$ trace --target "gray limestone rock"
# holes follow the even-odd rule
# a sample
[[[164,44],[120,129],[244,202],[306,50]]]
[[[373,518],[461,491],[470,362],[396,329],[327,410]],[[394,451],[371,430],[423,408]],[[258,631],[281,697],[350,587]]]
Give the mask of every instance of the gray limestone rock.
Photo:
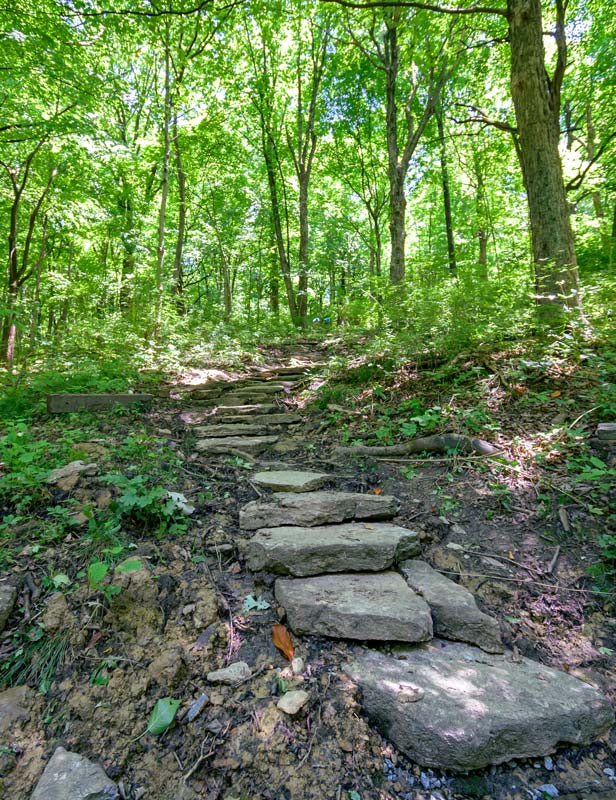
[[[195,446],[197,451],[201,453],[227,453],[239,450],[251,454],[259,453],[277,442],[278,436],[248,436],[244,437],[232,436],[221,437],[198,440]]]
[[[109,779],[101,767],[78,754],[66,751],[63,747],[58,747],[48,763],[32,795],[30,800],[116,800],[120,797],[116,784]]]
[[[257,436],[266,432],[264,426],[250,422],[245,421],[240,423],[223,423],[204,426],[199,426],[192,429],[195,435],[199,437],[210,438],[217,438],[239,436]]]
[[[218,406],[211,416],[220,419],[227,421],[237,421],[237,417],[253,417],[253,415],[269,415],[279,411],[280,407],[274,404],[268,403],[262,404],[232,405],[232,407],[222,406]]]
[[[273,495],[270,502],[250,502],[240,512],[240,527],[245,530],[256,530],[260,528],[290,525],[305,526],[315,526],[342,522],[354,519],[388,519],[395,516],[399,508],[399,501],[394,496],[318,491],[304,494],[288,493],[277,493]]]
[[[292,716],[298,713],[309,700],[309,693],[303,690],[293,690],[285,693],[279,701],[278,700],[277,706],[280,710],[289,715]]]
[[[293,470],[286,470],[282,471],[276,471],[260,472],[253,475],[251,479],[258,486],[280,492],[308,492],[319,489],[323,486],[330,476],[324,473],[308,472]]]
[[[539,757],[553,752],[560,743],[587,744],[610,728],[614,713],[607,699],[587,684],[569,675],[524,658],[516,663],[508,656],[486,654],[481,650],[462,644],[435,642],[419,648],[402,648],[393,656],[370,650],[343,669],[361,688],[363,709],[379,730],[414,761],[423,766],[459,771],[481,768],[519,758]]]
[[[387,523],[347,523],[338,525],[320,526],[310,528],[289,526],[260,529],[252,538],[241,545],[249,568],[254,571],[263,570],[300,577],[324,573],[365,571],[376,572],[388,569],[397,562],[418,554],[421,550],[418,532]]]
[[[600,423],[597,427],[596,433],[598,438],[605,441],[616,441],[616,423]]]
[[[15,604],[17,594],[16,589],[14,586],[7,584],[0,584],[0,632],[4,629]]]
[[[207,680],[212,683],[218,683],[231,685],[244,680],[251,676],[251,670],[247,663],[242,661],[238,661],[233,663],[226,667],[211,672],[207,674]]]
[[[477,645],[488,652],[501,654],[504,650],[501,640],[498,623],[495,619],[480,611],[472,594],[467,589],[442,575],[425,562],[413,560],[400,563],[401,571],[409,586],[423,597],[430,607],[436,636]]]
[[[272,412],[253,413],[250,417],[250,422],[256,424],[264,426],[268,428],[282,426],[297,424],[302,421],[301,415],[293,413],[273,413],[278,407],[272,406]],[[245,413],[241,414],[232,414],[224,415],[224,419],[226,423],[247,422]],[[229,409],[234,412],[237,409]]]
[[[82,475],[87,476],[91,476],[96,475],[98,468],[94,462],[88,464],[81,460],[76,460],[62,467],[52,470],[46,478],[47,483],[53,485],[57,484],[63,480],[69,478]]]
[[[432,635],[432,622],[429,609],[425,601],[414,593],[397,573],[387,572],[378,574],[338,574],[299,579],[277,579],[275,586],[275,595],[278,603],[285,608],[290,626],[296,634],[311,634],[339,638],[366,640],[416,642],[429,640]]]

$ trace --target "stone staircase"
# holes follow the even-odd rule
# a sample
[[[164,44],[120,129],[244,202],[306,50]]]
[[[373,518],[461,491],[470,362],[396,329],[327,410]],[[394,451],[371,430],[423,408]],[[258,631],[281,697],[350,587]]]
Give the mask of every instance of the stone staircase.
[[[586,744],[607,731],[614,720],[608,700],[588,684],[504,649],[497,620],[480,611],[472,594],[422,561],[419,534],[394,523],[400,505],[396,497],[336,491],[332,476],[293,468],[282,470],[277,467],[269,471],[262,468],[252,476],[252,483],[268,495],[247,504],[240,510],[239,527],[249,536],[239,544],[249,570],[276,574],[275,595],[294,634],[350,640],[363,644],[363,649],[341,669],[359,686],[364,711],[376,727],[409,757],[422,766],[463,771],[502,763],[513,759],[548,755],[560,744]],[[305,379],[306,372],[278,368],[244,382],[217,389],[202,399],[213,405],[207,424],[193,428],[198,453],[246,453],[253,457],[277,444],[282,431],[301,424],[297,413],[285,411],[279,400]]]

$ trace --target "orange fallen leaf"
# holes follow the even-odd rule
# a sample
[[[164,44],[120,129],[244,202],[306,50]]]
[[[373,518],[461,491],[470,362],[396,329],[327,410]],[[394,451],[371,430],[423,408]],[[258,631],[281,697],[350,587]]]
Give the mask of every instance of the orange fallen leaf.
[[[509,550],[507,556],[509,560],[514,560],[514,554],[512,550]]]
[[[377,495],[381,495],[382,493],[382,488],[377,487],[372,490],[373,495],[374,494]]]
[[[272,640],[275,645],[291,662],[294,656],[294,648],[290,634],[284,625],[280,624],[275,624],[272,629]]]

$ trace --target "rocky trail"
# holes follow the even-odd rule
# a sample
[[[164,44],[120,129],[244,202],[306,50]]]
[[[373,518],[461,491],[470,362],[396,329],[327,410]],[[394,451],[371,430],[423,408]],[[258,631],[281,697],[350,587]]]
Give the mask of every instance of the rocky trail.
[[[53,800],[176,799],[452,800],[458,798],[604,800],[616,797],[612,706],[600,682],[554,667],[514,644],[505,616],[511,595],[486,592],[452,578],[466,548],[455,541],[457,527],[419,507],[412,481],[390,494],[386,467],[332,453],[319,442],[319,424],[304,413],[297,394],[317,376],[321,354],[309,349],[232,379],[222,373],[201,381],[166,388],[146,412],[152,428],[177,441],[186,459],[178,494],[191,523],[185,536],[139,542],[134,552],[104,580],[113,590],[97,597],[85,586],[81,592],[52,594],[41,613],[45,631],[69,631],[72,657],[45,697],[22,685],[0,693],[0,785],[3,797]],[[60,475],[64,492],[96,491],[96,464]],[[18,581],[0,585],[0,619],[10,626],[21,589]],[[161,697],[177,701],[171,721],[158,734],[147,719]],[[205,480],[215,489],[210,503],[192,505],[191,499]]]

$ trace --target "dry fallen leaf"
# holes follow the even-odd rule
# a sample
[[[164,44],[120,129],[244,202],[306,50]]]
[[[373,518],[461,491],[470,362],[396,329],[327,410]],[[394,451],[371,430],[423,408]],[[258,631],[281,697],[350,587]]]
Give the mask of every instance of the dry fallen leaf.
[[[382,493],[382,488],[377,487],[372,490],[373,495],[374,494],[377,495],[381,495]]]
[[[561,391],[559,390],[554,390],[551,394],[550,396],[553,398],[557,398],[561,396]]]
[[[284,625],[280,624],[275,624],[272,629],[272,640],[275,646],[286,656],[289,661],[292,661],[294,654],[294,648],[290,634]]]

